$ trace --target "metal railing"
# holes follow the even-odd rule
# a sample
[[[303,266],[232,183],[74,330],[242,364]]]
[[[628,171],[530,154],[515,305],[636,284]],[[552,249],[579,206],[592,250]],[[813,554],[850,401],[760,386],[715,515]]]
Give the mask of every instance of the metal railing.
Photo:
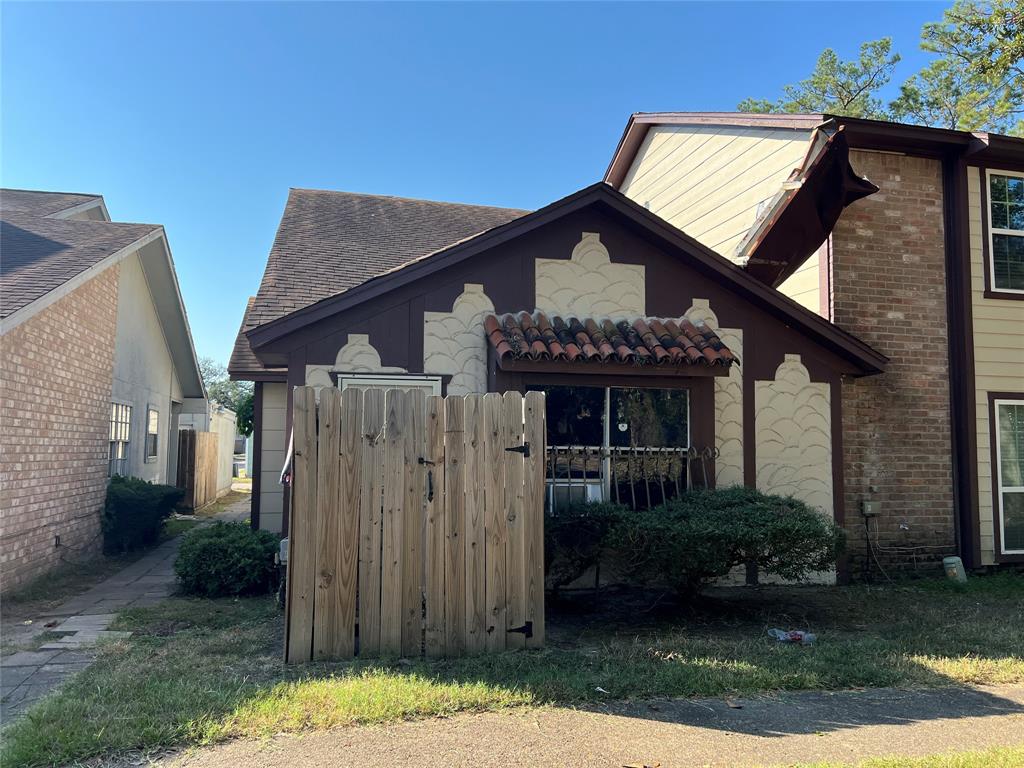
[[[547,511],[552,514],[569,505],[583,501],[611,501],[624,504],[634,509],[650,509],[674,497],[694,484],[706,487],[710,484],[710,462],[717,458],[718,448],[676,448],[647,446],[615,447],[569,445],[565,446],[549,446],[547,450]]]

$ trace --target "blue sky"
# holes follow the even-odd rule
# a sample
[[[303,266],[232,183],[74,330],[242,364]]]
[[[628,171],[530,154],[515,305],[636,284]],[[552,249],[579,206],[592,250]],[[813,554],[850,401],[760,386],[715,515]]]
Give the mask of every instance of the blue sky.
[[[226,363],[247,296],[255,294],[289,187],[325,188],[535,209],[601,177],[630,112],[664,110],[730,110],[745,96],[775,97],[782,85],[806,77],[824,46],[852,57],[862,41],[889,35],[904,58],[895,81],[917,71],[927,58],[918,48],[921,23],[939,19],[946,3],[424,4],[119,3],[55,5],[5,2],[0,9],[0,182],[2,186],[102,193],[114,220],[162,223],[167,229],[198,352]]]

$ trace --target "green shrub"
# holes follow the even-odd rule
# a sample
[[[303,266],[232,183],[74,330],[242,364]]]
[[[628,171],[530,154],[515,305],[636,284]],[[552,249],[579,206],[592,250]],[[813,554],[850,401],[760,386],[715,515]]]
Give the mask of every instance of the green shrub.
[[[249,595],[265,593],[274,588],[277,576],[274,558],[278,548],[278,537],[267,531],[254,531],[244,522],[217,522],[210,526],[197,528],[185,534],[174,568],[183,591],[189,594],[206,597]]]
[[[555,590],[569,584],[583,576],[589,569],[599,564],[605,555],[609,530],[624,516],[632,514],[626,506],[610,503],[583,503],[572,505],[567,509],[545,518],[545,571],[548,581]]]
[[[173,486],[154,484],[135,478],[116,476],[109,481],[101,523],[104,540],[104,550],[109,554],[124,552],[157,544],[159,540],[163,522],[171,513],[183,496],[183,490]]]
[[[738,486],[721,490],[691,491],[658,508],[623,516],[608,534],[607,547],[615,558],[617,569],[640,582],[665,581],[683,595],[694,595],[708,580],[727,574],[733,567],[752,561],[764,572],[788,579],[799,579],[813,572],[833,567],[842,544],[842,530],[818,511],[797,499],[765,494],[753,489]]]

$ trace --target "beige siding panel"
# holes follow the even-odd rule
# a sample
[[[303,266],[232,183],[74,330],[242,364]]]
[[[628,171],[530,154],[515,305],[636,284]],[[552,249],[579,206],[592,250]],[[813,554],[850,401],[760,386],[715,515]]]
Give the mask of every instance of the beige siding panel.
[[[280,533],[283,508],[284,489],[279,481],[287,447],[287,437],[285,433],[286,420],[285,415],[287,404],[287,385],[283,383],[263,383],[263,392],[260,495],[260,528]]]
[[[990,392],[1024,392],[1024,302],[984,298],[984,255],[982,218],[987,215],[981,206],[981,171],[972,167],[968,169],[969,220],[971,253],[972,299],[978,465],[980,538],[983,564],[995,563],[994,527],[998,516],[993,501],[988,396]]]
[[[820,261],[817,251],[793,274],[777,287],[779,291],[813,312],[820,314],[820,292],[819,275]]]
[[[801,161],[806,151],[810,133],[804,131],[695,125],[691,126],[654,126],[648,133],[621,187],[623,193],[718,252],[731,258],[737,245],[755,221],[759,205],[778,192],[781,184]]]

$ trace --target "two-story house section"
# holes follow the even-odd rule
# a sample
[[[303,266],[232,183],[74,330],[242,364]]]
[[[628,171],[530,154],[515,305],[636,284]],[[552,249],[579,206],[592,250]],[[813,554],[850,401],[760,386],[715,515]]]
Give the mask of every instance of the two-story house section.
[[[892,564],[911,567],[957,552],[969,566],[1024,562],[1024,140],[992,134],[955,131],[823,115],[754,115],[731,113],[645,113],[632,115],[605,175],[606,182],[799,303],[867,342],[891,359],[883,376],[843,381],[843,482],[852,565],[856,571]]]

